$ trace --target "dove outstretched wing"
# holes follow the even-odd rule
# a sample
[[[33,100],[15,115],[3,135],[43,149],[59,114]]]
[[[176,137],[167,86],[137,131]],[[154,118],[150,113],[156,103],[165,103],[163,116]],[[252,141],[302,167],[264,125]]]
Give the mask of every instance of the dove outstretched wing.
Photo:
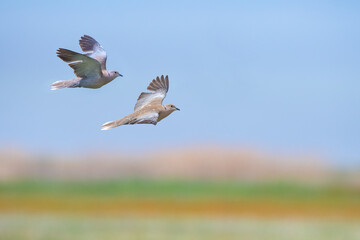
[[[74,72],[77,77],[82,77],[80,78],[89,77],[96,77],[98,78],[102,76],[102,73],[100,63],[96,60],[83,54],[78,53],[73,51],[61,48],[57,50],[57,56],[66,62],[70,62],[69,66],[74,69]]]
[[[101,67],[102,70],[106,70],[106,66],[107,54],[105,50],[103,48],[95,39],[90,36],[86,35],[83,35],[79,41],[79,44],[81,48],[85,53],[86,51],[86,55],[97,60],[100,63]]]
[[[157,106],[162,104],[163,99],[165,98],[169,88],[169,83],[168,76],[164,77],[162,74],[161,78],[157,77],[157,78],[152,80],[152,81],[147,88],[147,89],[152,92],[142,92],[138,98],[137,102],[135,106],[134,111],[140,110],[142,108],[149,105]]]

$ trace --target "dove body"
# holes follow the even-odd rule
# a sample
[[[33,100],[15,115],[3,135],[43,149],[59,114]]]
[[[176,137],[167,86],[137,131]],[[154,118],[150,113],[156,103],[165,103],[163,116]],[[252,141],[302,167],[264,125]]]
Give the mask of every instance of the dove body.
[[[68,62],[70,67],[73,68],[74,72],[77,77],[71,80],[58,81],[51,84],[52,90],[64,88],[73,88],[80,87],[96,89],[101,87],[110,82],[119,76],[123,76],[116,71],[110,71],[106,70],[106,65],[107,55],[105,51],[99,43],[94,39],[88,35],[84,35],[79,41],[79,45],[85,53],[85,54],[78,53],[73,51],[61,48],[57,52],[57,56],[63,60],[63,61]]]
[[[52,90],[54,90],[64,88],[74,88],[81,87],[86,88],[97,89],[105,85],[113,80],[119,76],[119,74],[114,71],[105,71],[107,72],[103,72],[103,76],[101,78],[93,77],[93,76],[81,78],[77,78],[70,80],[57,81],[52,84]]]
[[[108,122],[102,125],[102,130],[106,130],[117,127],[122,125],[135,124],[151,124],[156,125],[160,121],[170,115],[173,111],[180,110],[175,105],[171,104],[162,105],[162,102],[165,97],[169,87],[168,75],[167,77],[161,76],[161,78],[158,77],[151,82],[147,89],[151,91],[151,93],[141,93],[135,106],[134,112],[118,120]]]
[[[89,77],[81,78],[77,81],[77,85],[73,86],[74,87],[80,87],[96,89],[101,87],[105,85],[113,80],[119,76],[121,75],[118,72],[114,71],[106,71],[106,70],[102,72],[102,77],[99,78],[91,76]]]

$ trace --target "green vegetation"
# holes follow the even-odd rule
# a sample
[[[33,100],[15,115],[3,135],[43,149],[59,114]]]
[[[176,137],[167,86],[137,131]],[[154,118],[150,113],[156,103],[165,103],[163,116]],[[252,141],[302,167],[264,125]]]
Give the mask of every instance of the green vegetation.
[[[266,182],[260,183],[162,180],[124,180],[102,181],[65,181],[31,180],[31,181],[0,182],[0,240],[7,240],[58,240],[67,239],[78,240],[113,239],[136,240],[150,239],[159,240],[165,239],[228,240],[238,239],[255,240],[281,240],[285,239],[300,240],[335,240],[339,239],[356,240],[360,238],[360,192],[354,189],[337,186],[316,186],[279,182]]]
[[[219,198],[236,198],[240,197],[253,198],[275,198],[290,199],[294,198],[299,199],[345,200],[360,201],[360,190],[336,186],[319,186],[303,185],[294,183],[274,182],[251,183],[231,182],[194,181],[160,180],[124,180],[102,181],[89,181],[85,182],[77,181],[61,181],[33,180],[28,181],[4,182],[0,183],[0,196],[9,195],[52,195],[91,196],[116,196],[139,197],[196,198],[210,197]]]

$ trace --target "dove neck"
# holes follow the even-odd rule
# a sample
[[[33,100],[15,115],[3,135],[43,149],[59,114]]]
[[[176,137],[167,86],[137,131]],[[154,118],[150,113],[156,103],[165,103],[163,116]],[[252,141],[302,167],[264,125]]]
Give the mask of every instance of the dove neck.
[[[164,108],[163,110],[159,112],[159,116],[158,121],[159,121],[165,118],[171,114],[171,113],[175,111],[172,109],[167,109],[164,105],[163,107]]]

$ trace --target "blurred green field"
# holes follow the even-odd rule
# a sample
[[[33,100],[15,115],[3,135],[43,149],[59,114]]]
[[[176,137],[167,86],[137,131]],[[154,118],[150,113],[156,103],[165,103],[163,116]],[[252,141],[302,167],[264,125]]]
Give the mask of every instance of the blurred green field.
[[[284,216],[323,216],[327,217],[360,218],[360,193],[358,189],[330,185],[316,186],[300,184],[279,182],[249,183],[229,182],[157,180],[89,181],[84,182],[74,181],[37,181],[4,182],[0,184],[0,211],[5,212],[21,211],[26,212],[46,212],[113,215],[126,213],[147,214],[216,215],[249,215],[265,217]]]
[[[73,181],[32,180],[0,182],[0,196],[11,195],[25,196],[28,195],[44,195],[95,196],[107,196],[142,197],[171,198],[175,197],[186,198],[205,198],[209,197],[222,198],[236,198],[240,197],[247,198],[261,198],[302,199],[340,201],[354,200],[360,203],[360,189],[339,185],[331,185],[327,184],[319,185],[313,185],[290,182],[246,182],[224,181],[196,181],[174,180],[154,180],[128,179],[127,180]]]
[[[327,185],[309,185],[296,183],[274,182],[262,182],[255,183],[164,180],[71,181],[32,180],[26,181],[0,182],[0,240],[23,239],[27,240],[54,239],[160,239],[269,239],[320,239],[360,239],[360,193],[358,189],[341,186]]]

